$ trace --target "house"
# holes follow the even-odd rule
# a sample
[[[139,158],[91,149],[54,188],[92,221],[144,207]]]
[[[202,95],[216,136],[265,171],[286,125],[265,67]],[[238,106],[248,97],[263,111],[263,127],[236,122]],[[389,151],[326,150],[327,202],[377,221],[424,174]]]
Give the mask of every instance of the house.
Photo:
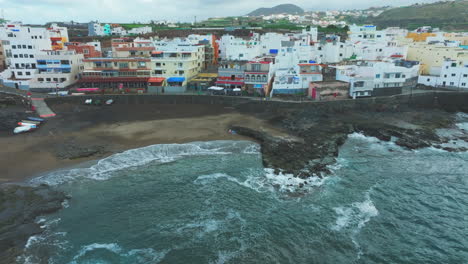
[[[455,88],[468,89],[468,61],[462,62],[454,60],[446,59],[441,67],[433,67],[431,70],[429,75],[420,75],[418,79],[418,84],[422,84],[427,86],[447,88]]]
[[[232,89],[239,88],[243,89],[245,84],[245,77],[246,61],[220,61],[218,69],[218,75],[217,80],[215,84],[220,87],[223,87],[227,89]]]
[[[84,58],[102,57],[102,54],[100,50],[100,44],[98,41],[99,45],[96,43],[88,43],[72,42],[68,42],[64,44],[68,51],[74,51],[78,54],[83,54]]]
[[[419,72],[420,66],[418,62],[414,61],[395,60],[390,62],[359,61],[351,65],[344,65],[336,66],[336,80],[349,83],[349,95],[354,98],[360,97],[390,95],[402,93],[402,89],[405,87],[415,86]]]
[[[271,90],[270,85],[272,81],[275,69],[274,65],[275,61],[275,58],[270,56],[264,56],[266,57],[257,58],[253,60],[246,63],[244,75],[244,79],[245,85],[244,89],[250,94],[266,95]]]

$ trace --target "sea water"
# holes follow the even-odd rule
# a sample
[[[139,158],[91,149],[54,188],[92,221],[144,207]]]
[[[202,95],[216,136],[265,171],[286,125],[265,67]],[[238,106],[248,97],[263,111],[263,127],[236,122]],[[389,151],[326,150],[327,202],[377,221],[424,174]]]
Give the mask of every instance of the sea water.
[[[323,179],[311,177],[303,187],[304,181],[287,174],[275,175],[272,170],[263,168],[259,145],[245,141],[220,141],[150,146],[113,155],[89,167],[57,172],[33,180],[33,183],[47,183],[73,196],[59,212],[37,220],[44,230],[43,234],[31,237],[22,256],[17,259],[19,263],[217,263],[468,263],[468,153],[451,153],[431,147],[415,151],[404,150],[391,142],[384,142],[358,134],[351,134],[342,148],[331,175]],[[440,133],[466,133],[462,128],[467,124],[461,121],[458,128]]]

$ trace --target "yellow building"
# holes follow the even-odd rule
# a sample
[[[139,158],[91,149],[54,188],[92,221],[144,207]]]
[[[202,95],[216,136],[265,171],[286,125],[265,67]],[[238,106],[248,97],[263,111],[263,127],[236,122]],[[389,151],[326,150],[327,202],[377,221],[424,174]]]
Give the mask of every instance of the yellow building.
[[[468,51],[458,47],[452,47],[441,45],[433,44],[429,44],[422,42],[413,42],[408,45],[408,49],[407,58],[409,60],[419,61],[421,64],[421,74],[425,75],[429,75],[432,67],[441,67],[443,63],[446,59],[451,59],[459,62],[468,61]]]
[[[415,42],[424,42],[426,41],[428,37],[434,37],[437,35],[434,33],[425,33],[409,32],[407,36],[405,37],[411,39]]]
[[[449,40],[450,41],[459,41],[460,43],[460,45],[468,46],[468,34],[458,33],[445,33],[444,35],[445,39]]]

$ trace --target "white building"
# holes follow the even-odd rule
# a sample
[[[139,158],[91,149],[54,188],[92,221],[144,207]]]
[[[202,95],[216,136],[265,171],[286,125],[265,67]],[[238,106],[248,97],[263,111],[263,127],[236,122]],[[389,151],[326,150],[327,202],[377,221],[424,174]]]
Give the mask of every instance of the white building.
[[[350,31],[348,32],[349,40],[354,42],[361,41],[366,41],[364,42],[370,41],[377,42],[386,41],[385,31],[377,31],[377,30],[376,26],[372,25],[367,25],[361,26],[353,25],[351,26],[350,27]]]
[[[134,34],[138,35],[141,34],[145,34],[152,33],[152,27],[148,26],[143,26],[145,27],[132,28],[132,29],[127,31],[127,34]]]
[[[29,85],[31,90],[43,91],[46,90],[63,89],[77,82],[78,81],[80,72],[84,69],[83,63],[84,55],[82,54],[77,54],[75,51],[61,50],[59,51],[45,51],[41,54],[37,55],[37,67],[38,71],[30,82]]]
[[[0,29],[0,39],[2,39],[6,56],[6,63],[9,68],[0,74],[0,77],[4,85],[27,90],[29,87],[29,80],[32,79],[37,71],[37,67],[36,56],[43,50],[52,50],[51,39],[51,35],[49,30],[45,28],[36,28],[20,25],[22,24],[4,24]]]
[[[250,39],[244,39],[235,37],[230,35],[223,35],[219,41],[219,57],[223,60],[231,60],[248,61],[253,59],[262,55],[262,46],[260,41],[260,37],[258,33],[254,33]]]
[[[400,93],[403,87],[414,85],[419,73],[419,68],[420,66],[418,62],[406,61],[384,62],[378,62],[362,61],[354,65],[337,66],[336,76],[336,80],[342,81],[350,83],[350,96],[354,98],[358,97],[383,95]]]
[[[446,60],[441,67],[432,67],[430,71],[430,75],[420,75],[418,79],[418,83],[429,86],[438,87],[459,88],[468,89],[468,60],[463,63],[457,63],[457,61],[450,60]]]

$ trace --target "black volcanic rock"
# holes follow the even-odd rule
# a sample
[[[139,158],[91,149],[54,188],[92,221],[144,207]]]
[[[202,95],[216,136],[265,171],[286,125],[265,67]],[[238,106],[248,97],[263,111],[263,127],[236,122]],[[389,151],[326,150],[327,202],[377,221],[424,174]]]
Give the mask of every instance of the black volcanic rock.
[[[248,16],[266,16],[276,14],[283,14],[300,15],[304,13],[303,9],[293,4],[283,4],[270,8],[259,8],[248,14]]]
[[[62,208],[62,202],[67,199],[66,195],[60,192],[54,191],[50,187],[43,185],[36,187],[13,185],[0,185],[0,263],[16,263],[15,258],[21,254],[28,239],[32,236],[40,233],[43,231],[35,221],[38,216],[52,213]]]

